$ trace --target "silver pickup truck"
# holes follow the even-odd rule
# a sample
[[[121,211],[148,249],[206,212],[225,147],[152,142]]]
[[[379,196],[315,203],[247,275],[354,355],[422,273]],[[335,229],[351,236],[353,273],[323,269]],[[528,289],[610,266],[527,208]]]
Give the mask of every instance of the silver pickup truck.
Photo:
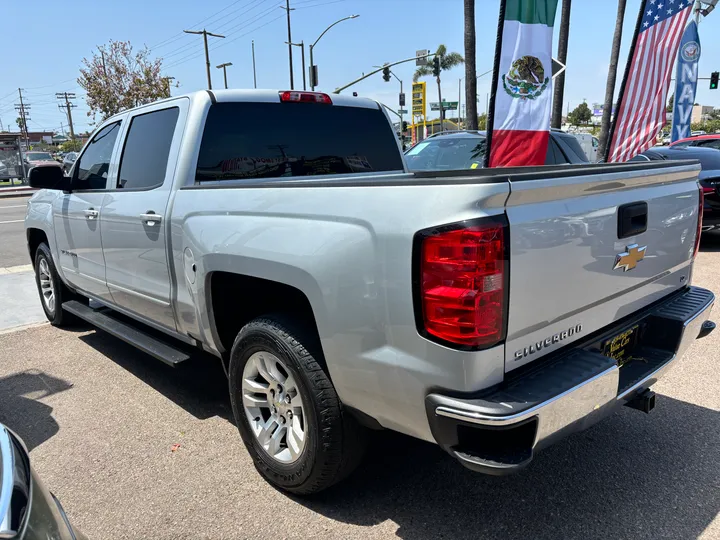
[[[708,319],[715,298],[710,291],[691,286],[693,263],[698,247],[702,199],[696,163],[670,162],[408,172],[392,126],[381,106],[367,99],[307,92],[226,90],[198,92],[126,111],[105,121],[87,143],[67,177],[59,168],[34,168],[29,182],[42,189],[30,201],[26,221],[28,245],[44,310],[56,327],[82,319],[173,366],[207,350],[224,365],[237,428],[260,473],[276,486],[301,495],[323,490],[351,472],[362,456],[368,429],[386,428],[438,444],[466,468],[502,475],[528,466],[535,452],[570,432],[586,428],[624,404],[649,412],[656,398],[650,388],[694,341],[715,327]]]

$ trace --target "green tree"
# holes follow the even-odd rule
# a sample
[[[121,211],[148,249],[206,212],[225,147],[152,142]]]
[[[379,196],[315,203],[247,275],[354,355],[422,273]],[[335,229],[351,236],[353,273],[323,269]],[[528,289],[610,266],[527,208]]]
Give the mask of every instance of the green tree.
[[[161,76],[162,58],[151,59],[147,46],[135,53],[129,42],[111,40],[108,45],[100,46],[90,59],[84,57],[78,83],[86,92],[86,100],[90,110],[87,115],[101,121],[123,110],[156,101],[170,96],[169,78]]]
[[[670,97],[668,101],[668,103],[666,107],[666,112],[670,113],[673,112],[674,108],[674,92]]]
[[[59,146],[60,150],[64,152],[79,152],[82,147],[81,141],[77,139],[73,141],[67,141],[63,143]]]
[[[455,52],[448,53],[445,45],[441,44],[437,49],[435,55],[439,57],[440,61],[440,72],[449,70],[464,63],[464,59],[459,53]],[[422,77],[433,75],[433,68],[432,61],[428,64],[417,68],[413,77],[413,81],[416,82]],[[438,90],[438,102],[442,104],[441,81],[439,73],[436,79]],[[440,117],[442,121],[444,118],[444,112],[441,104]]]
[[[17,125],[21,132],[25,132],[26,131],[26,127],[25,122],[24,122],[22,117],[17,117],[16,122]]]
[[[487,113],[483,113],[477,117],[478,119],[477,129],[483,131],[487,129]]]
[[[592,117],[592,113],[587,104],[588,103],[583,102],[570,112],[568,118],[569,123],[574,124],[572,125],[588,124]]]

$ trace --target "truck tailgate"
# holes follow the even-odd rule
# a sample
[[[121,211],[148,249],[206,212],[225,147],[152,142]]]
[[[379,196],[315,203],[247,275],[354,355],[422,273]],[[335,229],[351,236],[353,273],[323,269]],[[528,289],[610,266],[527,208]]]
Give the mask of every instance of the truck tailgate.
[[[586,167],[562,173],[541,173],[533,177],[512,179],[506,211],[510,227],[510,288],[505,363],[506,373],[596,331],[687,285],[690,280],[699,213],[698,165],[676,164]]]

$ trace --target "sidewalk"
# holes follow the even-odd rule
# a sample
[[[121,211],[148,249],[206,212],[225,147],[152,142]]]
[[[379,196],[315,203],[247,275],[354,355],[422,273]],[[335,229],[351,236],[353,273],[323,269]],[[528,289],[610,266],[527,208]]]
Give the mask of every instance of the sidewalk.
[[[0,334],[8,330],[20,327],[42,323],[47,321],[42,308],[36,286],[34,274],[31,264],[6,268],[0,268]]]

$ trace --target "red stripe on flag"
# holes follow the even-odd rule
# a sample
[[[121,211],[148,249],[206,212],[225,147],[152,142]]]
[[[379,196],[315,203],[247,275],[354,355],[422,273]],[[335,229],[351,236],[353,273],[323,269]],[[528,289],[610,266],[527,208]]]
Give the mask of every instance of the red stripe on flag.
[[[492,134],[490,167],[526,166],[537,165],[545,165],[546,157],[549,140],[549,131],[511,130],[494,130]]]

